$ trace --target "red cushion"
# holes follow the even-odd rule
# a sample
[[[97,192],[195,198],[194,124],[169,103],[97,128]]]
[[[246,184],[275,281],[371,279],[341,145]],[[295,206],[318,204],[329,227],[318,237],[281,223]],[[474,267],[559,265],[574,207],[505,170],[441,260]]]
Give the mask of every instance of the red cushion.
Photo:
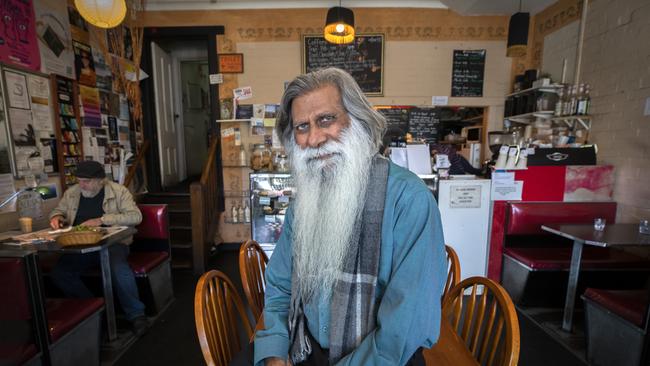
[[[582,202],[578,203],[564,202],[520,202],[518,203],[509,203],[507,211],[508,218],[506,230],[506,235],[519,235],[550,234],[541,230],[541,226],[545,224],[570,224],[593,223],[593,219],[597,217],[605,218],[608,223],[614,223],[616,215],[616,202]]]
[[[78,324],[100,309],[104,304],[104,298],[72,299],[46,299],[46,313],[48,321],[48,328],[51,336],[52,342],[56,341]]]
[[[544,248],[504,248],[504,254],[509,256],[534,270],[569,270],[572,251],[572,247],[566,247],[554,248],[546,247]],[[619,250],[614,249],[584,246],[581,259],[581,269],[608,269],[615,268],[619,269],[650,268],[650,260]]]
[[[584,297],[602,306],[639,327],[642,328],[645,321],[648,302],[648,290],[608,290],[589,288],[584,292]]]
[[[142,214],[143,218],[141,223],[135,228],[139,231],[135,235],[136,239],[169,239],[169,219],[166,204],[139,204],[138,207]]]
[[[169,257],[169,253],[162,251],[158,251],[154,252],[132,252],[129,254],[128,261],[130,266],[136,275],[145,275]]]
[[[21,365],[29,360],[35,356],[38,352],[36,345],[32,343],[28,344],[22,344],[18,345],[7,342],[2,342],[0,345],[0,364],[17,365]]]
[[[31,309],[29,304],[25,264],[23,258],[0,258],[0,320],[23,320],[31,318]]]

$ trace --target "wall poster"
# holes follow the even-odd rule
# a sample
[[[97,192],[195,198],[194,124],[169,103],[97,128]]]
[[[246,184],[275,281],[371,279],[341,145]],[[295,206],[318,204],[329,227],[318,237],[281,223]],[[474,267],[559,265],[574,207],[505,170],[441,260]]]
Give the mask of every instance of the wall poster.
[[[2,16],[2,25],[0,28],[0,61],[12,65],[14,65],[36,71],[40,71],[40,58],[35,29],[35,21],[33,4],[31,0],[4,0],[0,2],[0,13]]]
[[[66,2],[61,0],[39,0],[35,2],[34,7],[36,18],[36,33],[41,59],[41,72],[48,74],[53,73],[70,78],[74,78],[74,56],[72,48],[72,40]]]

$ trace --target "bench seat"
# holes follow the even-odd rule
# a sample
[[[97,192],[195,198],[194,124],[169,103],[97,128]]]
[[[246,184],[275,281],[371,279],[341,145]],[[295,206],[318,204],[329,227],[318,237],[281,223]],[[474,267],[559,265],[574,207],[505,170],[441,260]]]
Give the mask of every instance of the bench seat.
[[[144,276],[151,272],[156,267],[162,263],[169,258],[169,252],[158,251],[156,252],[131,252],[128,258],[128,262],[131,268],[136,276]]]
[[[50,299],[46,299],[46,312],[48,323],[48,328],[52,342],[55,342],[70,331],[76,326],[102,308],[104,304],[104,298],[74,299],[64,298]]]
[[[589,288],[584,293],[585,300],[590,300],[642,329],[644,327],[649,299],[647,290],[609,290]]]
[[[549,247],[545,248],[535,247],[528,248],[522,247],[520,248],[504,248],[504,255],[508,256],[519,262],[523,265],[534,271],[552,270],[555,271],[569,271],[572,252],[572,247]],[[583,249],[580,266],[581,270],[610,269],[646,269],[650,268],[650,260],[616,249],[585,246]]]
[[[587,345],[587,360],[590,365],[601,366],[616,366],[621,365],[642,366],[647,365],[650,344],[648,340],[648,313],[649,293],[647,289],[621,290],[611,290],[588,288],[582,296],[585,304],[585,330]]]

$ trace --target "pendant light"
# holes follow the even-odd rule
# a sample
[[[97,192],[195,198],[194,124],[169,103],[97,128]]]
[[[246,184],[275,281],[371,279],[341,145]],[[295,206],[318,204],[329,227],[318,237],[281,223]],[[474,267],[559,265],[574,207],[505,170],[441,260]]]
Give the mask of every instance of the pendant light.
[[[527,12],[521,12],[521,0],[519,1],[519,11],[510,17],[508,32],[507,50],[506,57],[521,57],[526,55],[529,27],[530,14]]]
[[[339,6],[330,8],[327,13],[326,24],[324,28],[324,37],[328,42],[336,44],[347,44],[353,42],[355,37],[354,20],[354,14],[352,10],[347,8],[341,7],[339,2]]]
[[[84,19],[92,25],[102,28],[112,28],[118,26],[125,18],[127,10],[125,0],[74,0],[75,7]]]

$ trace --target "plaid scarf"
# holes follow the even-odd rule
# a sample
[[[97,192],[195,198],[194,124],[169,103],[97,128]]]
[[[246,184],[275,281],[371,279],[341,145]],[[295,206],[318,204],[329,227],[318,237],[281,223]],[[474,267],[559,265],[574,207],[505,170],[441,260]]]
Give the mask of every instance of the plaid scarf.
[[[375,155],[369,177],[365,203],[360,221],[356,223],[350,241],[350,254],[333,286],[330,313],[329,362],[333,364],[355,349],[376,326],[375,291],[377,280],[381,240],[381,231],[389,166],[388,161],[379,155]],[[312,347],[306,333],[306,323],[302,300],[298,296],[297,281],[293,270],[292,279],[292,292],[289,313],[290,350],[289,355],[294,365],[306,360],[311,353]]]

